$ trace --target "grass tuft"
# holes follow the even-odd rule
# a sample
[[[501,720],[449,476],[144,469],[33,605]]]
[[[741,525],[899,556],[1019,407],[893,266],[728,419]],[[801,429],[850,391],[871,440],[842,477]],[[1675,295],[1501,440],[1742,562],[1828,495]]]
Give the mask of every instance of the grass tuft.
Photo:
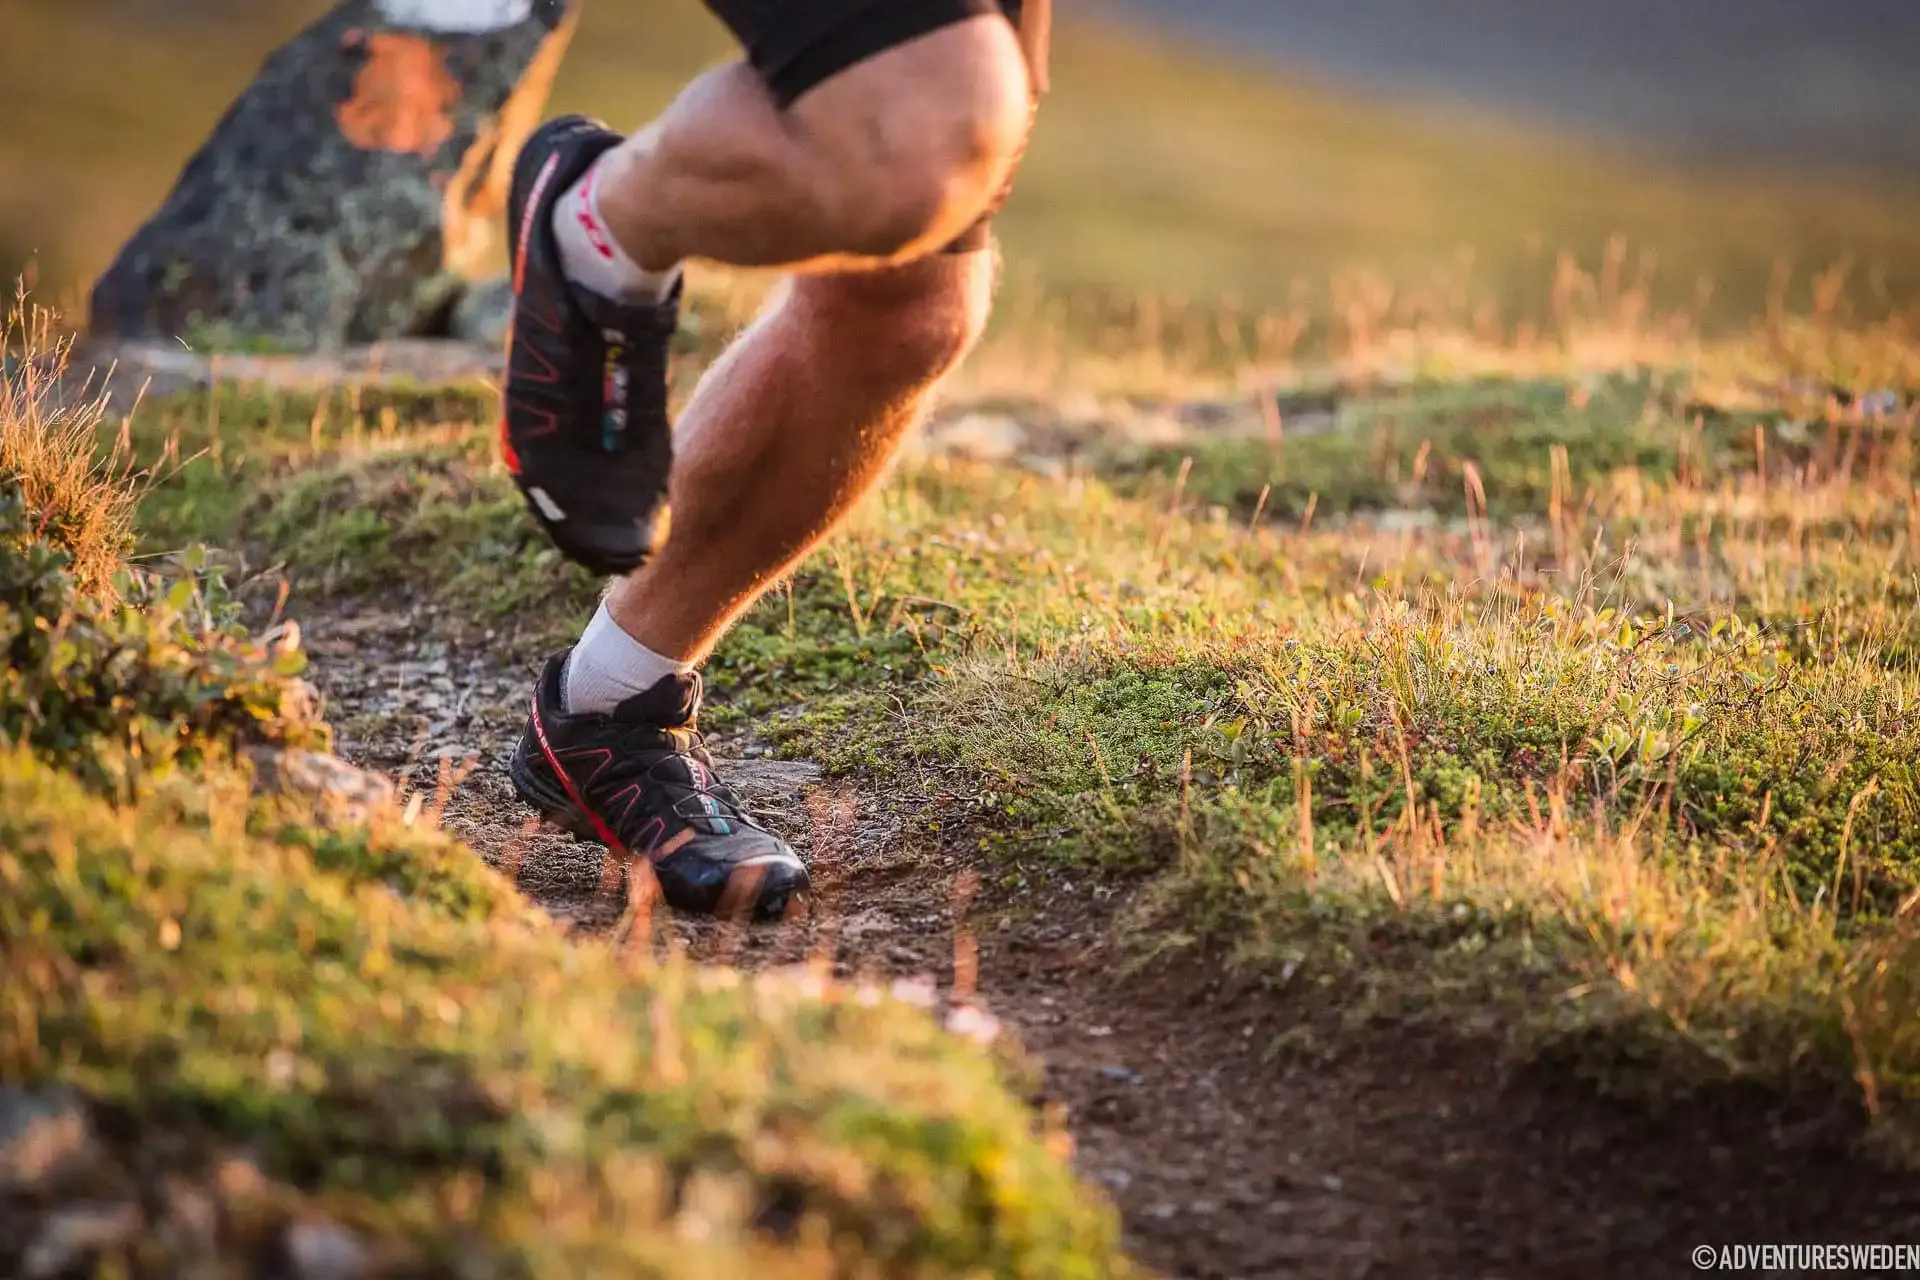
[[[121,562],[131,547],[138,485],[124,448],[103,454],[99,446],[106,403],[65,384],[70,343],[53,335],[53,314],[28,305],[23,295],[0,328],[0,487],[17,489],[36,519],[36,533],[65,553],[81,591],[100,600],[110,598]]]

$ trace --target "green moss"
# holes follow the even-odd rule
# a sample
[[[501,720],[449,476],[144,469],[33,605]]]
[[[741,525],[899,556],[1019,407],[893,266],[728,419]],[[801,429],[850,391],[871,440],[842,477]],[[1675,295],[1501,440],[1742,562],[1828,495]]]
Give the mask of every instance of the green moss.
[[[1779,393],[1767,407],[1728,411],[1696,398],[1685,376],[1646,373],[1530,382],[1493,378],[1454,382],[1423,380],[1379,391],[1355,391],[1296,414],[1282,413],[1279,433],[1205,435],[1176,447],[1121,449],[1096,445],[1095,465],[1125,492],[1160,497],[1185,464],[1183,491],[1189,498],[1288,523],[1400,512],[1452,521],[1467,517],[1545,520],[1557,506],[1611,516],[1627,505],[1630,491],[1684,482],[1707,489],[1764,472],[1783,487],[1875,456],[1875,470],[1912,473],[1917,457],[1897,425],[1837,421],[1828,427],[1809,425],[1828,409],[1821,397]]]
[[[289,392],[219,381],[214,387],[145,402],[126,424],[137,463],[153,473],[157,482],[140,494],[139,523],[143,550],[168,551],[195,541],[230,547],[242,542],[258,509],[259,493],[294,473],[379,449],[404,446],[413,436],[478,438],[477,424],[493,420],[496,403],[491,393],[477,386],[412,386],[401,384]]]
[[[83,1094],[142,1177],[199,1176],[219,1153],[244,1151],[313,1210],[422,1259],[459,1255],[510,1274],[574,1275],[599,1268],[667,1275],[739,1274],[757,1264],[783,1275],[880,1266],[901,1274],[1109,1275],[1121,1271],[1109,1217],[1079,1190],[984,1058],[947,1037],[920,1011],[787,975],[754,979],[629,958],[567,940],[468,853],[441,837],[395,829],[278,841],[154,809],[115,811],[27,756],[0,757],[0,964],[8,974],[0,1039],[0,1084],[60,1083]],[[468,1187],[463,1214],[445,1214],[449,1192]]]

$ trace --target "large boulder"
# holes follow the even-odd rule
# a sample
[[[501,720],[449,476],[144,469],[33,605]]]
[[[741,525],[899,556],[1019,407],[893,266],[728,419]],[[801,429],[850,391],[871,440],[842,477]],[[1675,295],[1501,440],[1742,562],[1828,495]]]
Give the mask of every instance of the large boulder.
[[[90,325],[95,336],[257,350],[313,351],[443,331],[465,281],[485,257],[503,209],[513,157],[539,119],[573,27],[572,0],[346,0],[272,55],[187,165],[164,204],[127,244],[93,289]]]

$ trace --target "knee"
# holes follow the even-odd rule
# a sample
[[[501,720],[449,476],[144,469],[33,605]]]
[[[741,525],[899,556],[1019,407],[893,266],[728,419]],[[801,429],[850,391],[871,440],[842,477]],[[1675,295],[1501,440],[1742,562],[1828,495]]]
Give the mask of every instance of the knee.
[[[849,211],[859,223],[859,251],[871,256],[886,258],[947,241],[976,220],[1005,185],[1022,145],[1029,114],[1023,89],[1018,113],[1002,109],[1013,100],[971,103],[938,111],[940,127],[927,134],[928,145],[892,157],[880,171],[866,175],[867,182],[856,186]]]
[[[911,387],[937,379],[956,367],[981,337],[991,312],[997,265],[991,253],[935,255],[900,266],[876,271],[799,278],[794,284],[799,300],[835,345],[861,350],[864,364],[887,381]]]
[[[819,106],[834,113],[827,162],[821,166],[823,199],[846,238],[848,251],[865,257],[892,258],[933,247],[929,242],[957,234],[988,206],[1007,179],[1021,151],[1032,113],[1026,66],[1010,26],[999,19],[980,19],[940,32],[874,63],[872,75],[855,82],[850,72],[845,94],[831,98],[823,92]]]

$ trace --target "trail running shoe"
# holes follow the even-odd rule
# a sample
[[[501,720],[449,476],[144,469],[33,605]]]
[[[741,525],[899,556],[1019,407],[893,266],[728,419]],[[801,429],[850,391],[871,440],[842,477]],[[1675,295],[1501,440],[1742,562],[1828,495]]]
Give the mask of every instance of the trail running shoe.
[[[810,886],[807,868],[793,849],[753,821],[733,792],[716,778],[696,722],[701,693],[699,675],[671,676],[620,705],[612,714],[566,714],[562,702],[565,655],[550,658],[533,698],[529,725],[508,769],[518,793],[549,821],[604,844],[618,856],[649,861],[669,906],[713,915],[726,898],[730,910],[750,907],[754,919],[776,919]]]
[[[599,574],[624,574],[642,564],[665,537],[671,445],[667,401],[668,355],[679,314],[680,288],[659,305],[626,306],[577,288],[564,277],[552,227],[554,205],[597,159],[623,139],[598,121],[569,115],[546,123],[530,136],[517,158],[508,211],[514,298],[502,401],[501,439],[506,463],[535,517],[562,553]]]

